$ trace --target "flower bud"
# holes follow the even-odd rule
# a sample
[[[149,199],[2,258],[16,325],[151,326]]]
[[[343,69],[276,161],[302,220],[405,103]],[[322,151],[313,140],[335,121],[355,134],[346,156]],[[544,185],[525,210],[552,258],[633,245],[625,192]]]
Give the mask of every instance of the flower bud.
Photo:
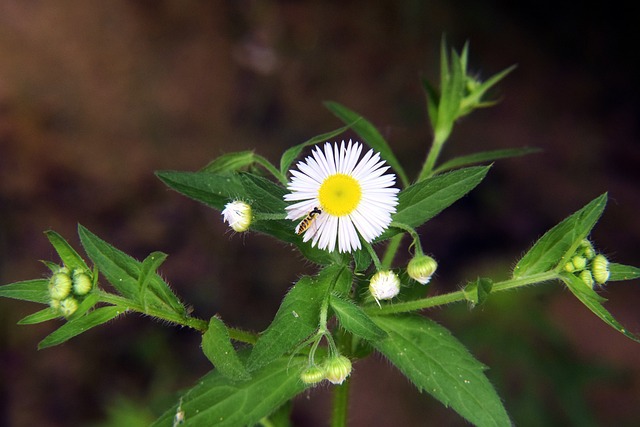
[[[400,287],[400,282],[398,276],[392,271],[388,270],[386,271],[379,271],[371,277],[369,288],[371,294],[376,301],[394,298],[399,293]]]
[[[437,268],[437,263],[432,257],[424,255],[417,255],[410,261],[407,267],[407,272],[410,277],[420,283],[426,285],[430,281],[432,276]]]
[[[578,271],[582,270],[586,267],[587,263],[587,259],[585,257],[575,255],[572,259],[572,263],[575,268],[575,270],[579,270]]]
[[[588,270],[584,270],[580,273],[579,277],[589,288],[593,288],[594,283],[594,279],[590,271]]]
[[[610,275],[609,268],[609,262],[606,257],[598,253],[593,259],[591,265],[591,271],[595,280],[598,284],[604,284],[608,280]]]
[[[327,360],[324,365],[325,378],[334,384],[341,384],[350,374],[352,369],[352,365],[350,360],[344,356],[335,356],[337,357],[332,357]]]
[[[564,269],[566,272],[570,272],[570,273],[575,271],[575,267],[573,263],[570,261],[564,265]]]
[[[581,243],[582,253],[584,257],[588,260],[589,260],[593,259],[595,255],[595,251],[592,244],[591,243],[588,239],[584,239]]]
[[[90,277],[86,272],[81,269],[75,269],[72,275],[73,290],[75,295],[80,296],[86,295],[90,291],[93,286],[92,281]]]
[[[55,300],[61,300],[65,298],[70,294],[72,286],[72,281],[67,269],[63,268],[57,272],[52,275],[49,281],[48,288],[50,297]]]
[[[303,383],[308,384],[317,384],[325,379],[325,370],[319,367],[314,365],[307,368],[301,373],[300,377]]]
[[[226,204],[224,209],[222,212],[223,220],[228,223],[233,230],[237,232],[244,232],[248,230],[252,219],[252,215],[251,206],[244,202],[240,201],[234,201]]]
[[[61,301],[60,301],[58,309],[61,314],[65,317],[71,316],[78,308],[78,303],[76,299],[72,297],[68,297]]]

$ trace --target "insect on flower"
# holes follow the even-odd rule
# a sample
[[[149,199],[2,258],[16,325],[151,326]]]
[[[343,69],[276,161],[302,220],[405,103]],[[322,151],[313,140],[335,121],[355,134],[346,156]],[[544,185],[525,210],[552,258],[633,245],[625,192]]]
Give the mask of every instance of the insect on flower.
[[[302,220],[295,228],[295,233],[299,235],[305,232],[312,224],[315,220],[322,212],[318,207],[314,207]]]

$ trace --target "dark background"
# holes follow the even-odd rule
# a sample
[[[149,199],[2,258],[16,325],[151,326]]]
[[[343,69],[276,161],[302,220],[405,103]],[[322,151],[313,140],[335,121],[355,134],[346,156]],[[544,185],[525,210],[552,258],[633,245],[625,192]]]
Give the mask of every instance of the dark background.
[[[527,146],[543,147],[544,153],[498,162],[475,192],[421,228],[424,248],[441,263],[432,292],[452,290],[481,275],[505,279],[518,257],[546,230],[600,194],[609,190],[610,204],[592,236],[599,250],[617,262],[640,265],[638,106],[638,74],[635,68],[637,28],[630,4],[609,2],[587,7],[547,1],[403,1],[93,1],[69,0],[53,2],[0,1],[0,284],[45,276],[46,269],[38,260],[56,258],[42,231],[53,228],[78,247],[77,222],[138,259],[157,249],[170,255],[161,272],[201,319],[219,313],[228,324],[258,331],[266,328],[285,292],[300,275],[315,270],[287,247],[265,236],[229,234],[218,213],[166,189],[152,174],[157,169],[196,170],[224,152],[252,149],[276,163],[282,150],[342,125],[322,105],[323,100],[335,100],[363,114],[379,128],[413,177],[426,154],[430,134],[419,78],[437,81],[441,34],[458,49],[470,40],[470,68],[483,79],[515,63],[519,67],[499,85],[497,107],[476,112],[458,123],[442,159],[483,150]],[[472,311],[464,304],[429,311],[490,367],[489,374],[517,426],[640,424],[640,346],[603,324],[557,283],[494,297],[487,305]],[[144,425],[175,400],[174,392],[189,386],[211,367],[199,350],[199,334],[131,314],[52,349],[36,351],[36,343],[61,324],[53,321],[34,326],[15,326],[16,321],[40,308],[30,303],[0,299],[0,426]],[[427,396],[421,396],[379,356],[355,365],[350,425],[466,425],[458,416]],[[631,331],[640,331],[638,280],[612,284],[601,291],[612,314]],[[320,387],[296,400],[295,425],[327,425],[328,387]]]

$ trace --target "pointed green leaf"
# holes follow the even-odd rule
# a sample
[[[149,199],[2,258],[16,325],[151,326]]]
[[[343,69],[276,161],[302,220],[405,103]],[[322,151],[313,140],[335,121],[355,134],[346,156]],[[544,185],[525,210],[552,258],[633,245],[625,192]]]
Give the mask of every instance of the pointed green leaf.
[[[541,237],[521,259],[514,268],[513,277],[520,278],[554,269],[559,271],[574,253],[580,243],[590,232],[601,215],[607,202],[607,194],[605,193],[592,201],[584,207],[555,226]]]
[[[185,426],[194,427],[221,427],[252,426],[307,388],[299,377],[307,362],[306,358],[293,358],[283,357],[254,372],[250,380],[241,382],[231,380],[215,370],[201,378],[196,386],[186,392],[177,403],[155,422],[152,427],[172,426],[176,412],[180,409],[184,416]]]
[[[209,173],[195,172],[165,171],[156,171],[156,176],[172,189],[193,199],[220,210],[224,208],[225,204],[239,197],[244,193],[240,179],[238,174],[226,174],[222,175]]]
[[[474,425],[481,426],[511,426],[511,422],[495,390],[483,372],[487,368],[472,357],[464,346],[451,335],[449,331],[429,319],[416,315],[373,317],[373,321],[389,334],[387,338],[371,343],[374,347],[390,360],[421,391],[426,391],[447,406],[449,406]]]
[[[236,152],[224,154],[212,161],[199,171],[217,174],[221,174],[231,172],[236,172],[243,168],[252,164],[255,160],[253,151],[243,151],[239,152]]]
[[[184,307],[176,296],[171,290],[164,280],[157,280],[156,277],[159,277],[156,272],[159,267],[167,259],[167,254],[157,251],[147,256],[141,265],[140,274],[138,278],[139,294],[139,299],[146,309],[149,296],[154,295],[169,306],[171,306],[176,313],[184,313]]]
[[[415,228],[423,224],[472,190],[485,178],[490,166],[478,166],[458,170],[437,176],[429,178],[412,185],[399,193],[397,211],[393,217],[394,221]],[[401,231],[392,227],[375,241],[381,241],[396,234]]]
[[[386,336],[386,332],[381,329],[357,306],[351,302],[336,295],[331,295],[330,302],[331,307],[334,311],[342,327],[353,334],[370,341],[382,339]]]
[[[60,313],[56,310],[50,307],[48,307],[37,312],[27,316],[16,323],[22,325],[27,325],[40,323],[60,317],[61,317]]]
[[[478,278],[477,280],[468,283],[463,290],[464,295],[466,300],[470,302],[472,306],[483,304],[486,300],[491,292],[493,284],[492,280],[488,278]]]
[[[348,125],[337,129],[314,137],[301,144],[297,145],[286,150],[281,157],[280,166],[280,172],[285,176],[291,167],[291,165],[300,154],[304,148],[313,145],[328,141],[338,135],[342,134],[350,128],[350,125]]]
[[[247,362],[248,371],[253,371],[273,361],[294,348],[318,329],[320,310],[323,300],[327,297],[327,293],[331,284],[342,271],[342,267],[333,265],[324,269],[315,280],[307,276],[300,279],[286,295],[271,324],[259,337]]]
[[[467,166],[475,164],[491,162],[499,159],[523,156],[529,154],[540,152],[542,149],[531,147],[521,147],[523,148],[506,149],[496,150],[476,153],[451,159],[435,169],[433,173],[435,175],[445,171],[455,169],[463,166]]]
[[[619,281],[630,280],[640,277],[640,268],[635,267],[616,263],[610,263],[609,266],[610,275],[607,282],[615,281]]]
[[[227,378],[234,380],[248,380],[250,376],[244,365],[239,358],[230,340],[227,328],[221,320],[216,317],[212,317],[209,323],[209,327],[202,337],[202,348],[205,355],[222,375]]]
[[[82,269],[90,272],[90,270],[84,261],[80,256],[69,244],[65,239],[56,232],[51,230],[45,232],[45,234],[65,265],[70,269]]]
[[[88,255],[106,278],[123,297],[142,303],[140,297],[139,278],[142,273],[142,263],[138,261],[99,238],[79,224],[78,231],[83,246]],[[158,274],[154,272],[150,274],[148,288],[150,292],[145,293],[146,297],[145,304],[151,307],[184,315],[186,310]],[[167,289],[162,291],[159,289]]]
[[[0,286],[0,296],[10,298],[48,304],[50,300],[48,288],[48,279],[34,279],[14,283],[2,286]]]
[[[372,124],[357,113],[336,102],[327,101],[323,104],[335,115],[346,124],[350,125],[353,130],[372,148],[376,151],[379,152],[381,156],[398,175],[403,187],[405,187],[410,183],[404,170],[386,141],[379,132]]]
[[[91,292],[82,299],[76,310],[72,315],[67,318],[67,321],[72,321],[83,316],[97,304],[100,298],[99,293],[97,292]]]
[[[628,331],[606,310],[602,304],[607,300],[599,296],[593,289],[585,284],[581,279],[570,273],[565,272],[561,272],[560,277],[570,290],[582,303],[607,324],[634,341],[640,342],[640,338]]]
[[[427,105],[427,110],[429,119],[432,129],[435,129],[437,125],[438,110],[439,100],[439,94],[437,90],[431,85],[429,81],[423,78],[422,82],[426,97]]]
[[[127,310],[121,307],[111,306],[102,307],[88,313],[84,316],[66,323],[49,335],[38,344],[38,349],[42,349],[60,344],[92,328],[108,322]]]

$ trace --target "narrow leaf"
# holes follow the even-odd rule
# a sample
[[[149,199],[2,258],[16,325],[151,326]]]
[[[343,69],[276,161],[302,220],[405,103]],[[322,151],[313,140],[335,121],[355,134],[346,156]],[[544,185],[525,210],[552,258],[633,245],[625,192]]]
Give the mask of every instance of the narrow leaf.
[[[239,175],[235,174],[228,174],[222,175],[209,173],[195,172],[165,171],[157,171],[156,176],[160,179],[168,186],[178,192],[219,210],[223,209],[225,204],[239,195],[243,194],[243,190]]]
[[[126,298],[143,303],[140,299],[139,277],[142,271],[142,264],[138,261],[99,238],[79,224],[78,230],[82,244],[91,259],[110,283]],[[149,292],[145,293],[146,297],[145,302],[147,306],[151,306],[161,310],[165,310],[182,315],[185,315],[185,308],[170,290],[167,285],[154,271],[149,278]]]
[[[374,322],[389,334],[387,338],[372,343],[374,347],[390,360],[421,391],[426,391],[447,406],[449,406],[470,422],[478,426],[511,426],[511,422],[495,390],[483,372],[487,368],[472,357],[464,346],[451,335],[449,331],[429,319],[416,315],[403,316],[373,317]]]
[[[578,211],[555,226],[541,237],[516,265],[513,274],[513,278],[520,278],[554,269],[558,270],[562,268],[567,261],[569,257],[573,256],[576,249],[580,243],[590,232],[601,215],[606,204],[607,198],[606,193],[595,199]]]
[[[48,304],[50,300],[48,288],[48,280],[44,279],[34,279],[25,281],[17,282],[8,285],[0,286],[0,296],[10,298]]]
[[[606,300],[595,292],[592,288],[586,285],[581,279],[570,273],[565,272],[561,272],[560,277],[570,290],[582,303],[607,324],[634,341],[640,342],[640,338],[630,332],[621,325],[602,305]]]
[[[475,153],[468,155],[455,158],[444,163],[433,171],[433,175],[438,174],[444,171],[455,169],[464,166],[469,166],[475,164],[491,162],[499,159],[523,156],[529,154],[540,152],[541,149],[533,147],[521,147],[523,148],[505,149],[497,150]]]
[[[463,290],[464,295],[466,300],[470,302],[472,306],[483,304],[486,300],[491,292],[493,284],[492,280],[488,278],[478,278],[477,280],[468,283]]]
[[[405,224],[414,228],[423,224],[475,188],[484,178],[489,170],[489,166],[478,166],[458,170],[426,179],[415,184],[400,192],[398,197],[399,201],[396,214],[392,217],[394,221]],[[384,240],[396,234],[401,230],[392,228],[386,231],[377,241]]]
[[[60,313],[56,310],[50,307],[48,307],[37,312],[27,316],[16,323],[22,325],[27,325],[40,323],[60,317],[61,317]]]
[[[376,151],[380,153],[381,156],[398,175],[398,176],[404,188],[410,183],[404,170],[386,141],[379,132],[372,124],[357,113],[336,102],[327,101],[323,104],[335,115],[346,124],[350,125],[353,130],[372,148]]]
[[[147,301],[150,295],[155,295],[161,300],[169,306],[173,307],[174,311],[179,313],[184,312],[184,308],[178,299],[168,286],[164,280],[153,280],[158,276],[156,272],[159,267],[167,259],[167,254],[157,251],[147,256],[141,265],[140,274],[138,278],[139,293],[139,300],[143,303],[143,307],[147,307]]]
[[[321,304],[326,296],[331,283],[342,270],[341,266],[331,266],[322,271],[320,275],[314,280],[307,276],[300,279],[286,295],[271,324],[259,337],[247,362],[247,367],[250,372],[268,364],[294,348],[318,329]]]
[[[56,232],[51,230],[45,232],[45,234],[65,265],[70,269],[74,269],[79,268],[88,271],[90,270],[84,261],[80,256],[69,244],[65,239]]]
[[[239,358],[230,340],[228,332],[226,327],[222,321],[216,317],[212,317],[209,323],[209,327],[202,337],[202,348],[205,355],[222,375],[227,378],[234,380],[248,380],[250,377],[244,365]]]
[[[232,172],[236,172],[243,168],[252,164],[255,160],[253,151],[243,151],[239,152],[236,152],[224,154],[212,161],[199,171],[217,174]]]
[[[103,324],[127,311],[121,307],[115,306],[108,306],[102,307],[90,312],[84,316],[72,321],[69,321],[49,335],[38,344],[38,349],[42,349],[60,344],[92,328]]]
[[[357,306],[351,302],[332,294],[330,300],[330,304],[336,315],[342,327],[353,334],[370,341],[382,339],[386,336],[386,332],[380,328]]]
[[[152,427],[171,426],[175,415],[179,407],[184,416],[185,426],[194,427],[207,427],[211,426],[222,427],[249,426],[254,425],[301,392],[307,387],[299,378],[301,371],[306,365],[307,359],[283,357],[254,372],[250,380],[241,382],[231,380],[215,370],[201,378],[196,386],[186,392],[177,403],[155,422]]]
[[[617,263],[610,263],[609,266],[610,275],[607,282],[616,281],[621,281],[634,279],[640,277],[640,268],[635,267],[621,264]]]
[[[304,148],[313,145],[328,141],[338,135],[342,134],[350,128],[350,125],[348,125],[337,129],[314,137],[301,144],[297,145],[286,150],[281,157],[280,166],[280,170],[283,175],[286,175],[295,159],[298,157]]]

